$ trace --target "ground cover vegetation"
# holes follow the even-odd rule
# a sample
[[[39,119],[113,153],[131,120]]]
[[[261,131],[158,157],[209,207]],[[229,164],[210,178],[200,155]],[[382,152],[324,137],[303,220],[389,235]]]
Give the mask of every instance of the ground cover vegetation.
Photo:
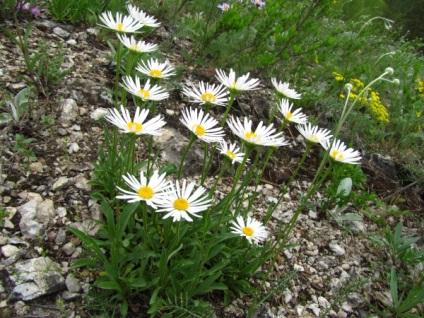
[[[54,89],[68,72],[61,70],[64,52],[61,46],[52,50],[44,43],[31,50],[28,45],[32,22],[21,28],[21,23],[38,16],[40,7],[59,22],[92,24],[101,30],[99,37],[110,49],[113,107],[103,114],[104,142],[93,165],[91,197],[100,203],[104,215],[95,238],[72,226],[66,229],[83,242],[85,255],[72,264],[73,269],[84,269],[95,273],[94,290],[103,290],[116,306],[105,314],[112,316],[129,316],[136,314],[166,317],[213,317],[211,298],[228,306],[234,298],[248,296],[245,317],[255,317],[262,304],[289,285],[295,270],[276,278],[272,272],[283,251],[293,246],[288,242],[299,216],[308,209],[322,213],[349,233],[348,222],[374,222],[381,225],[381,233],[370,238],[382,251],[378,271],[387,274],[378,280],[391,294],[389,302],[368,302],[369,314],[385,317],[421,317],[423,313],[423,251],[415,247],[420,238],[403,232],[403,217],[390,210],[389,205],[405,203],[402,190],[389,202],[365,186],[367,176],[360,162],[372,154],[379,153],[402,165],[404,173],[398,187],[423,186],[424,64],[419,40],[407,40],[392,18],[374,15],[380,11],[349,12],[350,1],[206,1],[194,0],[130,1],[69,1],[49,0],[44,5],[36,1],[20,2],[5,0],[1,15],[9,19],[12,14],[16,29],[4,31],[24,57],[27,87],[14,96],[3,92],[0,119],[1,126],[17,129],[14,151],[27,166],[36,158],[30,146],[33,141],[18,132],[30,118],[37,118],[48,129],[55,123],[46,109],[37,110],[37,100],[42,97],[54,99]],[[256,190],[267,175],[274,175],[267,164],[278,162],[279,150],[288,146],[294,132],[302,137],[305,148],[289,178],[271,180],[280,188],[279,196],[268,204],[264,215],[255,213]],[[178,123],[190,138],[178,163],[165,163],[160,160],[161,149],[156,142],[166,124],[166,118],[159,107],[176,92],[181,93],[186,101]],[[288,222],[272,225],[270,221],[294,182],[304,169],[309,170],[309,185]],[[257,119],[232,110],[243,93],[268,90],[270,107]],[[202,150],[200,170],[196,179],[184,173],[186,158],[196,145]],[[358,280],[347,285],[320,315],[324,317],[350,293],[366,283]],[[403,213],[423,231],[421,206],[419,200]],[[156,44],[151,41],[162,25],[171,35]],[[196,82],[179,82],[186,71],[199,75]],[[312,154],[317,162],[313,170],[304,163]],[[386,224],[385,217],[395,213],[397,224]],[[216,195],[225,178],[229,192]],[[382,14],[393,3],[381,1]],[[134,301],[144,301],[142,314]],[[264,292],[267,281],[273,287]],[[2,220],[7,214],[1,209]]]

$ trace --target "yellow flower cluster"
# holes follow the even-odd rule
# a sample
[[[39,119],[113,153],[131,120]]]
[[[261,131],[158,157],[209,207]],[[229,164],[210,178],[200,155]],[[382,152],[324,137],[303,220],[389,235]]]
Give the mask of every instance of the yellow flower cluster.
[[[381,103],[380,98],[378,93],[373,91],[370,88],[370,97],[368,101],[368,106],[369,104],[371,114],[376,120],[380,122],[387,123],[389,122],[389,115],[385,106]]]
[[[420,78],[417,79],[418,85],[418,89],[419,93],[420,93],[422,94],[420,95],[424,97],[424,81]]]
[[[360,98],[359,96],[358,102],[363,105],[368,106],[372,117],[379,122],[385,123],[389,123],[389,115],[386,107],[382,103],[380,99],[379,93],[374,91],[370,88],[368,88],[368,94],[363,94]],[[351,100],[358,98],[359,92],[365,87],[364,83],[360,80],[356,78],[353,78],[349,80],[353,87],[350,93],[349,98]],[[344,76],[336,72],[332,72],[336,81],[343,81],[345,80]],[[340,97],[345,99],[345,95],[341,94]],[[424,91],[424,81],[423,83],[423,89]]]

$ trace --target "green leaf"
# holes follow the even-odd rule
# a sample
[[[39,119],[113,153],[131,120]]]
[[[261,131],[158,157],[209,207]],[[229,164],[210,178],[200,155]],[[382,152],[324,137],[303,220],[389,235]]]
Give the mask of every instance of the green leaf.
[[[140,279],[137,279],[131,282],[131,287],[137,288],[141,288],[147,286],[146,280],[142,278],[138,278]]]
[[[121,315],[122,317],[126,317],[128,313],[128,303],[126,299],[124,299],[121,306],[121,311],[120,309]]]
[[[73,269],[85,266],[86,267],[91,268],[102,269],[103,267],[94,260],[93,259],[83,258],[84,259],[79,259],[73,263],[72,262],[71,268]]]
[[[103,281],[96,283],[96,286],[103,289],[114,290],[120,291],[121,289],[121,288],[116,282],[110,281]]]
[[[398,307],[399,312],[404,312],[408,311],[420,303],[424,302],[424,288],[423,288],[419,286],[413,286],[409,292],[407,296],[401,303]]]
[[[337,190],[336,195],[340,195],[341,194],[344,196],[349,196],[350,192],[351,194],[352,186],[352,179],[348,177],[344,179],[340,182],[340,183]]]
[[[133,203],[128,205],[127,205],[120,215],[119,214],[118,222],[117,227],[118,225],[118,238],[119,240],[124,236],[127,225],[133,213],[137,207],[138,207],[139,203]]]
[[[346,213],[342,215],[341,214],[340,219],[343,221],[363,221],[363,219],[361,215],[354,213]]]
[[[395,268],[393,265],[391,270],[390,285],[390,290],[392,298],[393,303],[393,307],[396,308],[399,306],[398,292],[397,285],[397,279],[396,275]]]
[[[149,302],[150,305],[154,304],[156,302],[157,296],[159,292],[162,288],[161,286],[157,286],[152,294],[150,299]]]
[[[87,248],[93,250],[95,256],[99,258],[98,259],[104,263],[106,263],[107,259],[105,255],[95,240],[83,232],[77,229],[70,227],[65,228],[83,241]]]
[[[194,292],[194,295],[192,296],[208,293],[214,290],[214,288],[215,280],[221,276],[221,271],[218,271],[211,275],[206,279],[201,282],[197,287]]]
[[[12,114],[11,116],[9,113],[1,113],[0,116],[0,125],[2,124],[6,124],[13,120]]]
[[[170,262],[168,261],[183,247],[183,244],[181,244],[178,248],[171,252],[168,256],[166,262]]]

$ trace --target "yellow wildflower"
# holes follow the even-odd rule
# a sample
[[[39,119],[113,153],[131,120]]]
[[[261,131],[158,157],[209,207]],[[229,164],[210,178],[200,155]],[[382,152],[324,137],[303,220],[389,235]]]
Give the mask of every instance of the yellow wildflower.
[[[335,76],[336,81],[344,81],[345,78],[340,74],[336,72],[333,72],[334,78]]]
[[[362,90],[364,88],[364,84],[361,80],[354,78],[350,80],[350,82],[353,86],[354,87],[353,89],[354,91],[358,90]]]
[[[373,118],[378,121],[384,123],[388,123],[389,121],[389,115],[385,106],[381,103],[379,95],[377,92],[371,91],[370,98],[369,102],[370,112]]]
[[[418,86],[418,91],[422,94],[420,95],[424,97],[424,82],[421,78],[417,78]]]

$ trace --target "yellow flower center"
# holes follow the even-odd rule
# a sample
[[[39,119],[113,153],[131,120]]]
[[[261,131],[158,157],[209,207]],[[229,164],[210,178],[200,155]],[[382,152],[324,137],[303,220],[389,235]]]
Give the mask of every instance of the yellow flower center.
[[[232,86],[234,89],[237,85],[237,83],[235,82],[234,83],[233,81]]]
[[[130,122],[127,123],[127,128],[131,131],[136,133],[141,132],[143,128],[142,124],[139,123],[135,123],[130,121]]]
[[[256,138],[257,136],[257,134],[251,131],[250,132],[246,132],[245,135],[246,138],[249,139]]]
[[[123,27],[122,23],[117,23],[117,30],[122,31]]]
[[[236,158],[236,154],[233,152],[229,150],[227,150],[226,153],[226,155],[230,157],[231,159],[235,159]]]
[[[174,208],[178,210],[183,211],[187,210],[189,207],[189,202],[184,198],[179,198],[175,200],[173,204]]]
[[[211,93],[207,92],[205,94],[204,92],[201,96],[202,101],[206,102],[210,102],[215,103],[217,99],[215,95]]]
[[[288,112],[285,117],[289,120],[290,119],[294,116],[293,115],[291,112]]]
[[[331,154],[331,155],[333,158],[343,160],[344,158],[344,157],[343,153],[342,153],[337,150],[333,150]]]
[[[152,188],[148,186],[142,186],[138,191],[138,195],[143,199],[149,199],[153,197],[154,196],[154,192]]]
[[[254,234],[254,230],[250,227],[245,227],[242,229],[242,233],[248,236],[252,236]]]
[[[203,136],[204,135],[206,130],[205,129],[205,128],[200,125],[194,125],[194,128],[193,126],[195,134],[199,136]]]
[[[134,51],[139,51],[139,45],[135,44],[137,45],[131,45],[130,49]]]
[[[139,91],[142,96],[143,99],[145,99],[149,98],[150,94],[150,92],[146,90],[142,89],[139,90],[141,91]]]
[[[149,76],[156,77],[161,77],[163,74],[161,70],[156,69],[152,69],[149,74],[151,75]]]
[[[318,142],[319,140],[318,136],[314,134],[310,134],[309,137],[309,139],[315,142]]]

